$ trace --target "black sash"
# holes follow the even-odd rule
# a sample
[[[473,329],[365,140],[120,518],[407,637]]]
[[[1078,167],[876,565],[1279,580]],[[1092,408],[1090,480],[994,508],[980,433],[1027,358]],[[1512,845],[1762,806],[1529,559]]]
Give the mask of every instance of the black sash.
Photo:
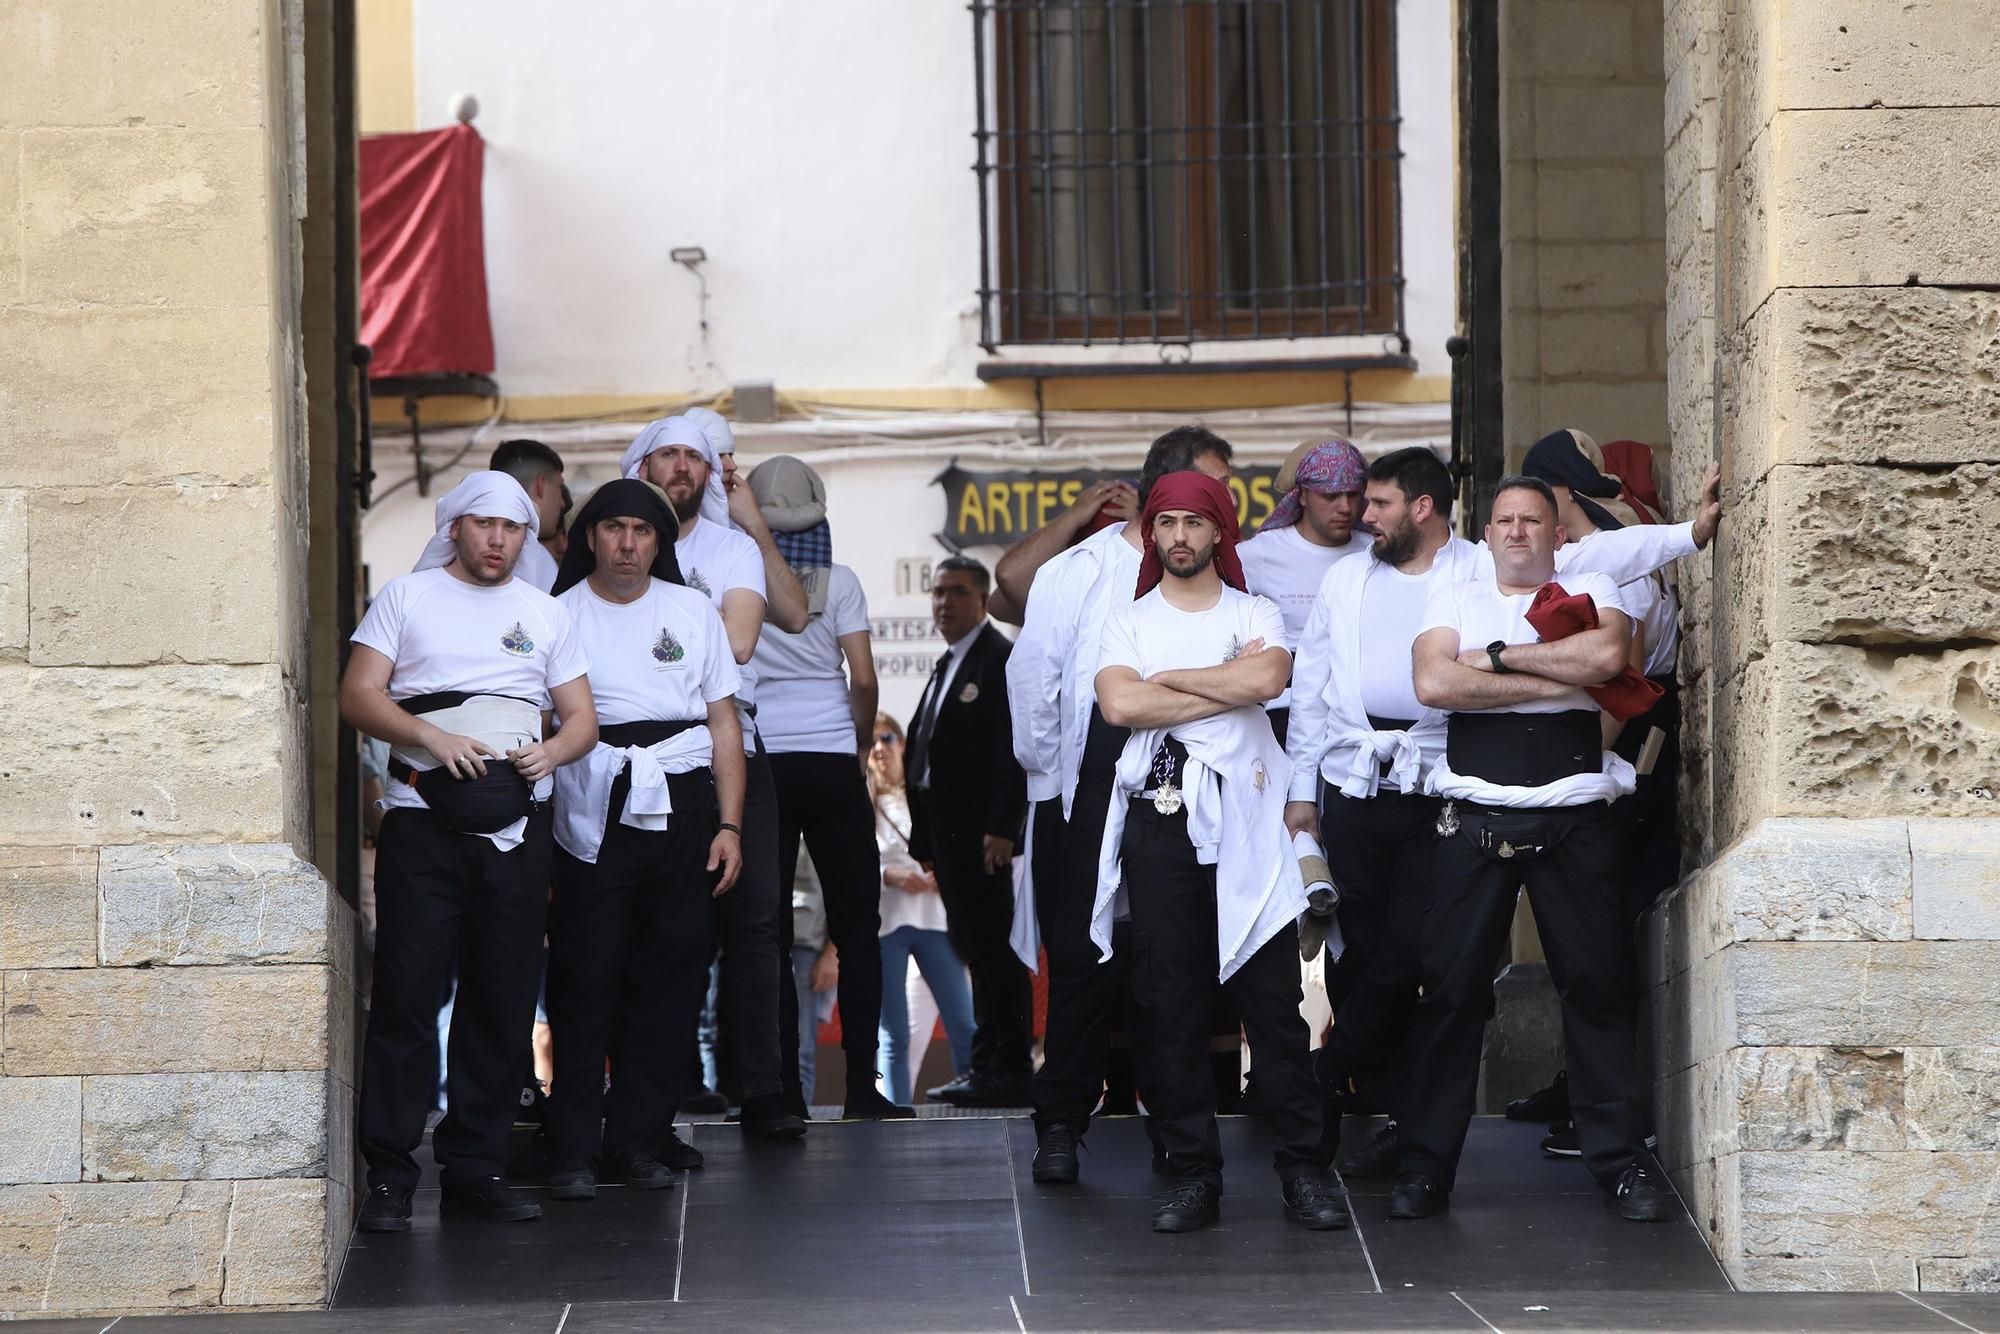
[[[1578,774],[1601,772],[1603,763],[1600,715],[1596,710],[1572,710],[1555,713],[1452,713],[1447,724],[1447,760],[1452,772],[1503,786],[1538,787]]]
[[[619,749],[635,746],[651,746],[696,727],[706,725],[706,717],[700,719],[678,720],[645,720],[600,726],[599,739],[603,744]],[[666,775],[671,798],[677,811],[693,803],[690,794],[713,782],[710,769],[696,769],[680,774]],[[626,763],[618,772],[609,791],[606,808],[605,838],[623,813],[631,787],[631,767]]]
[[[648,747],[697,727],[706,725],[707,718],[679,720],[644,720],[599,726],[599,742],[616,749],[623,749],[635,746]]]

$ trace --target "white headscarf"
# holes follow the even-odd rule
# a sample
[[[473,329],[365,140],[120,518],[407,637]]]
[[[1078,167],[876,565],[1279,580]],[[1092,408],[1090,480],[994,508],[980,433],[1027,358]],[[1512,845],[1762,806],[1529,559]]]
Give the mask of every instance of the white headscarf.
[[[645,481],[643,463],[651,453],[666,447],[687,447],[701,452],[709,464],[709,474],[699,508],[699,517],[727,528],[732,527],[722,480],[723,471],[714,438],[689,416],[672,416],[650,422],[626,449],[621,460],[621,473],[627,478]],[[722,434],[734,447],[725,423]]]
[[[714,410],[706,407],[694,407],[686,410],[684,417],[695,424],[701,431],[717,454],[734,454],[733,429],[727,420]]]
[[[538,541],[538,513],[534,503],[517,480],[507,473],[487,470],[474,472],[438,499],[435,508],[436,532],[411,572],[446,566],[457,554],[451,531],[453,522],[468,515],[497,518],[519,522],[527,529],[523,545]]]

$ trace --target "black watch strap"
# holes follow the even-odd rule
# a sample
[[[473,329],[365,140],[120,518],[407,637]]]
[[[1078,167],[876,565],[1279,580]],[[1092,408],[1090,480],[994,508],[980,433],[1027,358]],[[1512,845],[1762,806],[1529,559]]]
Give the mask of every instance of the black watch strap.
[[[740,838],[742,835],[742,830],[738,825],[730,822],[719,822],[718,828],[718,832],[725,831],[737,834]]]
[[[1503,661],[1501,655],[1502,650],[1507,646],[1505,641],[1501,640],[1490,642],[1486,649],[1495,672],[1499,674],[1508,674],[1512,671]]]

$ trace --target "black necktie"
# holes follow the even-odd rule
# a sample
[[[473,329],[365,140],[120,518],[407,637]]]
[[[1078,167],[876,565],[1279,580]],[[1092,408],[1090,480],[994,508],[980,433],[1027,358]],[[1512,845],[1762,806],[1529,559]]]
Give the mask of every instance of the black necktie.
[[[911,733],[908,773],[910,785],[922,787],[928,771],[928,752],[937,714],[942,704],[940,696],[945,684],[945,677],[952,659],[948,652],[940,657],[925,692],[919,703],[916,724]]]

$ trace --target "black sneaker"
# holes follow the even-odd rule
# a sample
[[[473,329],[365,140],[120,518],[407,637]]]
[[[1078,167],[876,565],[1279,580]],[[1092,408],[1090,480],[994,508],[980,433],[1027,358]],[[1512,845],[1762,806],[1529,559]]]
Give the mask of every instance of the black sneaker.
[[[1399,1163],[1400,1141],[1398,1129],[1394,1122],[1390,1122],[1365,1145],[1338,1161],[1337,1168],[1342,1176],[1360,1179],[1394,1177]]]
[[[842,1115],[843,1120],[875,1120],[914,1119],[917,1115],[915,1108],[896,1104],[871,1086],[864,1090],[858,1090],[847,1098]]]
[[[775,1094],[745,1099],[740,1123],[744,1132],[772,1140],[795,1140],[805,1136],[806,1122],[786,1108],[782,1099]]]
[[[650,1155],[631,1153],[613,1153],[607,1157],[606,1176],[623,1180],[626,1185],[642,1190],[664,1190],[672,1187],[674,1183],[673,1173],[665,1162]]]
[[[1550,1125],[1548,1132],[1540,1142],[1541,1151],[1546,1155],[1554,1157],[1581,1158],[1581,1148],[1573,1121],[1564,1120]]]
[[[491,1221],[526,1221],[539,1218],[542,1212],[540,1204],[507,1186],[504,1180],[496,1175],[469,1182],[458,1182],[447,1172],[441,1176],[440,1213],[475,1216]]]
[[[1181,1183],[1159,1197],[1151,1225],[1153,1231],[1164,1233],[1186,1233],[1203,1229],[1218,1223],[1220,1191],[1216,1186],[1196,1179]]]
[[[1340,1190],[1331,1183],[1317,1176],[1303,1176],[1285,1182],[1283,1189],[1283,1210],[1287,1221],[1314,1230],[1335,1230],[1347,1228],[1352,1220]]]
[[[1440,1184],[1428,1176],[1418,1173],[1404,1173],[1398,1180],[1389,1197],[1387,1214],[1390,1219],[1421,1219],[1446,1212],[1449,1208],[1449,1195]]]
[[[571,1156],[559,1160],[549,1168],[547,1180],[551,1199],[563,1201],[584,1201],[596,1199],[598,1180],[595,1164],[591,1158],[583,1156]]]
[[[1038,1142],[1031,1169],[1032,1180],[1040,1184],[1073,1184],[1079,1179],[1080,1167],[1078,1151],[1082,1137],[1072,1124],[1056,1123],[1038,1130]]]
[[[666,1143],[658,1156],[671,1168],[677,1171],[687,1171],[701,1168],[705,1160],[704,1155],[690,1144],[680,1138],[677,1132],[669,1131]]]
[[[408,1230],[411,1223],[411,1204],[413,1192],[409,1187],[388,1183],[377,1183],[368,1188],[357,1222],[357,1229],[364,1232],[399,1232]]]
[[[1557,1073],[1551,1085],[1522,1098],[1512,1100],[1506,1105],[1504,1114],[1507,1119],[1522,1121],[1554,1121],[1567,1119],[1571,1111],[1566,1070]]]
[[[531,1078],[530,1082],[521,1089],[514,1121],[515,1127],[539,1126],[544,1123],[547,1103],[546,1087],[540,1080]]]
[[[1621,1173],[1613,1185],[1604,1189],[1605,1208],[1626,1220],[1644,1222],[1667,1221],[1673,1214],[1679,1202],[1659,1171],[1644,1161],[1640,1160],[1632,1163]]]

